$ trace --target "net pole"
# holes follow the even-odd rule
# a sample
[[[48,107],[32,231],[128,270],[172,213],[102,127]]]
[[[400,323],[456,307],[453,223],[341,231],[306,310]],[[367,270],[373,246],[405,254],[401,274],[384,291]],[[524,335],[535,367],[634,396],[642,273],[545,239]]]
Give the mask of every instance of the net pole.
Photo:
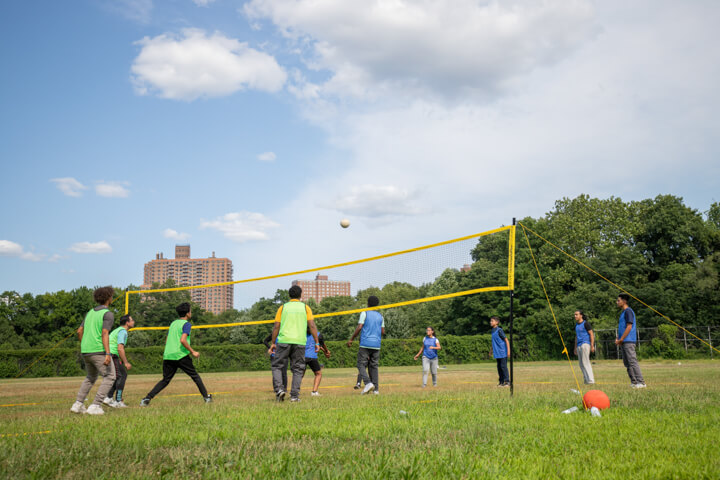
[[[125,300],[124,311],[124,315],[127,315],[129,312],[129,295],[128,288],[126,288],[125,293]]]
[[[514,331],[513,324],[513,309],[514,289],[514,278],[508,280],[510,280],[510,284],[513,289],[510,290],[509,326],[509,335],[510,353],[509,357],[510,365],[510,396],[512,397],[514,393],[514,377],[513,360],[515,351],[513,341],[513,335]],[[514,266],[514,252],[515,248],[514,241],[514,235],[510,235],[510,248],[512,253],[510,256],[510,261],[513,262],[513,268]],[[513,229],[515,228],[516,222],[516,218],[513,218]],[[514,267],[512,271],[514,277]]]

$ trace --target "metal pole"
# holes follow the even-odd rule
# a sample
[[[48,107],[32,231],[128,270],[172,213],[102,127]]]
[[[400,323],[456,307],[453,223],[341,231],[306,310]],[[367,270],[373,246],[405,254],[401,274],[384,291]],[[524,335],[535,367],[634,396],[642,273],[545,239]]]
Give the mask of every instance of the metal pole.
[[[683,333],[684,341],[685,351],[687,352],[688,349],[687,344],[686,330],[684,329],[683,328]]]
[[[510,363],[510,394],[512,398],[514,391],[514,363],[513,361],[515,352],[513,340],[513,335],[514,331],[513,324],[513,309],[514,289],[510,291],[510,298],[509,321],[509,335],[510,353],[509,357]],[[513,225],[515,228],[516,222],[516,218],[513,218]]]

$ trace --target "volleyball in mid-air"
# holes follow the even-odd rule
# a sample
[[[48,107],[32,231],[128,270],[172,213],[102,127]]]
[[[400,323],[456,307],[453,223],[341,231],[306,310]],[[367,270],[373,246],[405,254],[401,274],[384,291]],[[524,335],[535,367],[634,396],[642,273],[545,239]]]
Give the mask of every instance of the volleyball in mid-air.
[[[350,226],[350,222],[347,218],[343,218],[340,222],[340,224],[343,228],[347,228]]]

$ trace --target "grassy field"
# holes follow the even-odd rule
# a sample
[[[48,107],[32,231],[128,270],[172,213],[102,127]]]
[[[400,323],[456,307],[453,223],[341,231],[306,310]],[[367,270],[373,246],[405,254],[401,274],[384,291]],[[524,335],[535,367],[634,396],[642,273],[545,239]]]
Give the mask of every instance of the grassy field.
[[[326,371],[319,397],[309,397],[311,374],[304,381],[300,404],[274,403],[269,372],[204,374],[204,380],[216,403],[204,405],[193,384],[182,372],[146,409],[136,405],[161,375],[129,375],[125,398],[131,408],[108,411],[104,416],[73,415],[69,411],[82,378],[0,380],[0,470],[5,478],[435,478],[720,478],[720,456],[717,443],[720,435],[720,365],[717,361],[640,362],[649,388],[642,390],[631,389],[621,361],[607,361],[594,364],[598,388],[606,392],[613,403],[600,419],[583,412],[566,415],[560,411],[581,403],[567,362],[524,363],[515,365],[516,387],[513,399],[508,390],[495,387],[497,376],[494,364],[458,365],[439,370],[439,387],[420,389],[420,367],[381,368],[380,395],[359,396],[352,388],[356,372],[347,368]]]

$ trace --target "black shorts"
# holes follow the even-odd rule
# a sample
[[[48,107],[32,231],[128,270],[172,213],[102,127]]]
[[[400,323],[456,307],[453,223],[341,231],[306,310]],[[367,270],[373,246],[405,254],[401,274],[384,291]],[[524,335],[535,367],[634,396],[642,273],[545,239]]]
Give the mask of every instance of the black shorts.
[[[309,358],[305,357],[306,368],[310,367],[313,372],[315,373],[319,371],[324,367],[320,364],[317,358]]]

